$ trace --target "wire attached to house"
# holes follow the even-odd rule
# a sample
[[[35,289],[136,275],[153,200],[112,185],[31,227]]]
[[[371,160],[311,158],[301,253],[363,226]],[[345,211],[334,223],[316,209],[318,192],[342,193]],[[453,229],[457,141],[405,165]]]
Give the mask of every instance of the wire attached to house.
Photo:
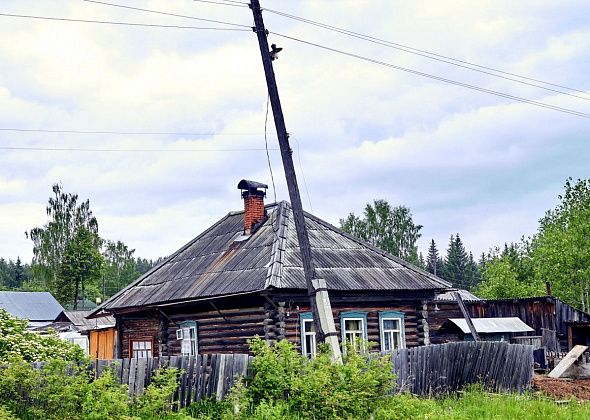
[[[139,23],[116,21],[90,20],[86,19],[63,18],[43,16],[0,13],[0,16],[8,17],[32,19],[55,21],[62,21],[80,23],[103,24],[125,26],[140,27],[163,28],[202,30],[229,31],[233,31],[250,32],[252,29],[212,27],[203,27],[189,26],[175,25],[153,24]]]
[[[575,110],[552,105],[543,102],[532,100],[509,94],[477,86],[446,78],[404,67],[368,57],[338,49],[315,43],[287,35],[274,32],[270,32],[271,34],[311,46],[329,51],[350,57],[369,62],[393,69],[402,71],[423,77],[485,93],[544,108],[585,118],[590,118],[590,114]]]
[[[584,97],[557,90],[511,78],[492,73],[490,71],[522,79],[576,92],[587,94],[589,93],[586,91],[533,78],[501,70],[492,67],[480,65],[475,63],[458,59],[402,44],[396,43],[379,38],[342,28],[290,14],[275,10],[265,8],[264,11],[311,25],[373,43],[379,45],[413,54],[437,61],[482,73],[546,90],[558,92],[571,96],[590,101],[590,97]]]
[[[235,23],[191,16],[160,11],[135,7],[124,5],[112,3],[105,2],[96,0],[82,0],[86,2],[115,7],[133,10],[151,13],[169,16],[190,19],[207,22],[216,23],[246,28],[251,29],[252,26]]]
[[[277,200],[276,189],[273,172],[271,162],[269,151],[267,135],[267,124],[268,120],[269,108],[270,95],[268,95],[267,98],[265,118],[264,131],[265,146],[268,164],[272,183],[273,189],[274,201],[276,204]]]
[[[292,138],[296,141],[297,145],[297,155],[299,166],[303,181],[304,186],[310,209],[312,213],[314,212],[309,192],[303,167],[301,160],[300,144],[297,138],[298,137],[292,136]]]

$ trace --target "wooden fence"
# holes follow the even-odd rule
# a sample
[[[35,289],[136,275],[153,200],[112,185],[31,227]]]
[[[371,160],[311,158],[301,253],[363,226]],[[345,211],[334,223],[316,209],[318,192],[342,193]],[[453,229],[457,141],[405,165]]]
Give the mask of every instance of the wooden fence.
[[[94,361],[94,371],[96,376],[100,376],[105,369],[109,367],[113,370],[120,383],[129,385],[129,395],[140,395],[152,380],[154,371],[159,368],[168,367],[181,369],[183,373],[179,378],[179,386],[174,396],[174,401],[178,401],[181,407],[188,406],[191,402],[210,397],[223,398],[239,377],[247,375],[252,356],[244,354],[215,354],[186,357],[177,356],[142,359],[126,359],[102,360]]]
[[[391,355],[397,380],[397,392],[407,391],[419,395],[431,395],[458,391],[468,384],[481,383],[489,389],[500,390],[521,391],[530,387],[533,373],[533,346],[511,343],[487,342],[463,342],[426,346],[398,350]],[[179,379],[179,386],[173,398],[182,408],[194,401],[209,397],[223,398],[239,377],[247,375],[252,356],[241,354],[215,354],[192,357],[182,357],[178,356],[144,359],[122,359],[94,361],[94,371],[96,376],[100,376],[107,367],[111,368],[120,382],[128,385],[130,395],[140,395],[151,381],[155,370],[162,367],[172,367],[180,369],[184,372]]]
[[[481,383],[487,388],[500,391],[516,391],[521,392],[531,386],[534,366],[532,346],[499,342],[479,341],[481,342],[460,342],[418,347],[398,350],[392,356],[394,371],[397,376],[397,385],[400,392],[408,391],[418,395],[432,395],[458,391],[468,384]]]

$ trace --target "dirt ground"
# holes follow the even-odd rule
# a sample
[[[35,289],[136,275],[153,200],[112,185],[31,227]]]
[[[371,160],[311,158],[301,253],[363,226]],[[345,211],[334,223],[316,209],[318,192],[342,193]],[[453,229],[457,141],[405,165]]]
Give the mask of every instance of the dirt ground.
[[[534,389],[541,392],[545,395],[556,400],[564,400],[569,399],[573,396],[579,401],[590,401],[590,379],[580,379],[576,380],[556,379],[548,378],[541,375],[535,375],[533,382]]]

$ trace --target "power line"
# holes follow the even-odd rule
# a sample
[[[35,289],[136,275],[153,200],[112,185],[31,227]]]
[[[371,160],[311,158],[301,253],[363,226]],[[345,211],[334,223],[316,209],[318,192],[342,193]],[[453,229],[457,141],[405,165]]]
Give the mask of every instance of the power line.
[[[229,2],[223,3],[218,1],[206,0],[192,0],[196,2],[197,2],[213,4],[225,6],[244,7],[248,7],[250,6],[246,3],[236,2]],[[221,0],[224,1],[226,0]]]
[[[329,47],[308,41],[275,32],[269,32],[275,35],[281,37],[312,46],[340,54],[376,64],[420,76],[466,88],[517,101],[577,116],[586,118],[590,118],[590,114],[566,108],[556,106],[541,102],[528,99],[505,93],[453,80],[407,68],[353,53]]]
[[[528,83],[477,69],[477,68],[491,71],[539,83],[581,93],[588,94],[586,91],[533,78],[524,76],[471,62],[462,60],[416,48],[407,45],[396,43],[379,38],[323,23],[304,18],[294,15],[270,9],[264,9],[265,11],[312,25],[360,39],[380,45],[399,50],[456,66],[502,78],[520,83],[528,84]],[[573,95],[569,95],[583,99],[590,100],[590,98]],[[553,90],[533,84],[529,85],[544,89]],[[567,94],[566,92],[558,91],[562,93]]]
[[[138,23],[115,21],[89,20],[83,19],[62,18],[42,16],[26,15],[0,13],[0,16],[32,19],[56,21],[61,21],[83,23],[104,24],[125,26],[144,27],[167,28],[182,29],[205,30],[230,31],[250,31],[249,29],[233,28],[207,27],[184,26],[178,25],[149,24],[143,23]]]
[[[120,148],[116,149],[106,148],[71,148],[49,147],[22,147],[0,146],[0,150],[29,151],[46,151],[69,152],[184,152],[256,152],[265,151],[268,149],[262,148],[242,148],[208,149],[202,148],[196,149],[192,148],[176,149],[150,148],[152,149],[140,148]],[[271,148],[267,150],[277,151],[277,148]]]
[[[88,134],[111,135],[139,135],[162,136],[257,136],[263,133],[224,133],[206,132],[202,133],[190,132],[150,132],[128,131],[105,130],[99,131],[75,130],[33,129],[15,128],[9,127],[2,127],[0,131],[11,132],[27,132],[50,133],[73,134]],[[268,133],[274,135],[277,133]]]
[[[109,6],[127,9],[146,12],[163,15],[184,18],[202,21],[222,24],[246,28],[251,29],[251,27],[247,25],[240,24],[229,22],[210,19],[178,14],[159,11],[117,4],[94,0],[82,0],[90,3],[94,3]]]
[[[308,188],[306,179],[301,161],[301,157],[300,144],[296,136],[290,136],[296,141],[297,145],[297,154],[300,171],[302,175],[303,182],[311,212],[313,213],[314,212]]]
[[[266,153],[272,184],[273,188],[274,200],[275,204],[277,201],[276,188],[274,178],[271,162],[268,145],[267,132],[267,124],[268,120],[269,108],[270,96],[267,97],[264,130],[265,132],[264,136]]]

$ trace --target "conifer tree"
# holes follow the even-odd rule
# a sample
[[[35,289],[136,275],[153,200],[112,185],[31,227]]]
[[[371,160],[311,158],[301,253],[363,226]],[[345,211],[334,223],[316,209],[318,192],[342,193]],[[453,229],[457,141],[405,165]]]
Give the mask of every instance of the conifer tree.
[[[439,256],[439,252],[436,246],[434,239],[432,239],[429,248],[426,261],[426,267],[427,271],[435,275],[442,276],[444,275],[443,270],[444,272],[443,261]]]
[[[455,235],[457,236],[451,235],[447,252],[447,256],[445,262],[444,277],[447,281],[451,282],[454,287],[463,288],[469,287],[466,283],[466,273],[468,265],[468,257],[463,244],[458,233]]]

